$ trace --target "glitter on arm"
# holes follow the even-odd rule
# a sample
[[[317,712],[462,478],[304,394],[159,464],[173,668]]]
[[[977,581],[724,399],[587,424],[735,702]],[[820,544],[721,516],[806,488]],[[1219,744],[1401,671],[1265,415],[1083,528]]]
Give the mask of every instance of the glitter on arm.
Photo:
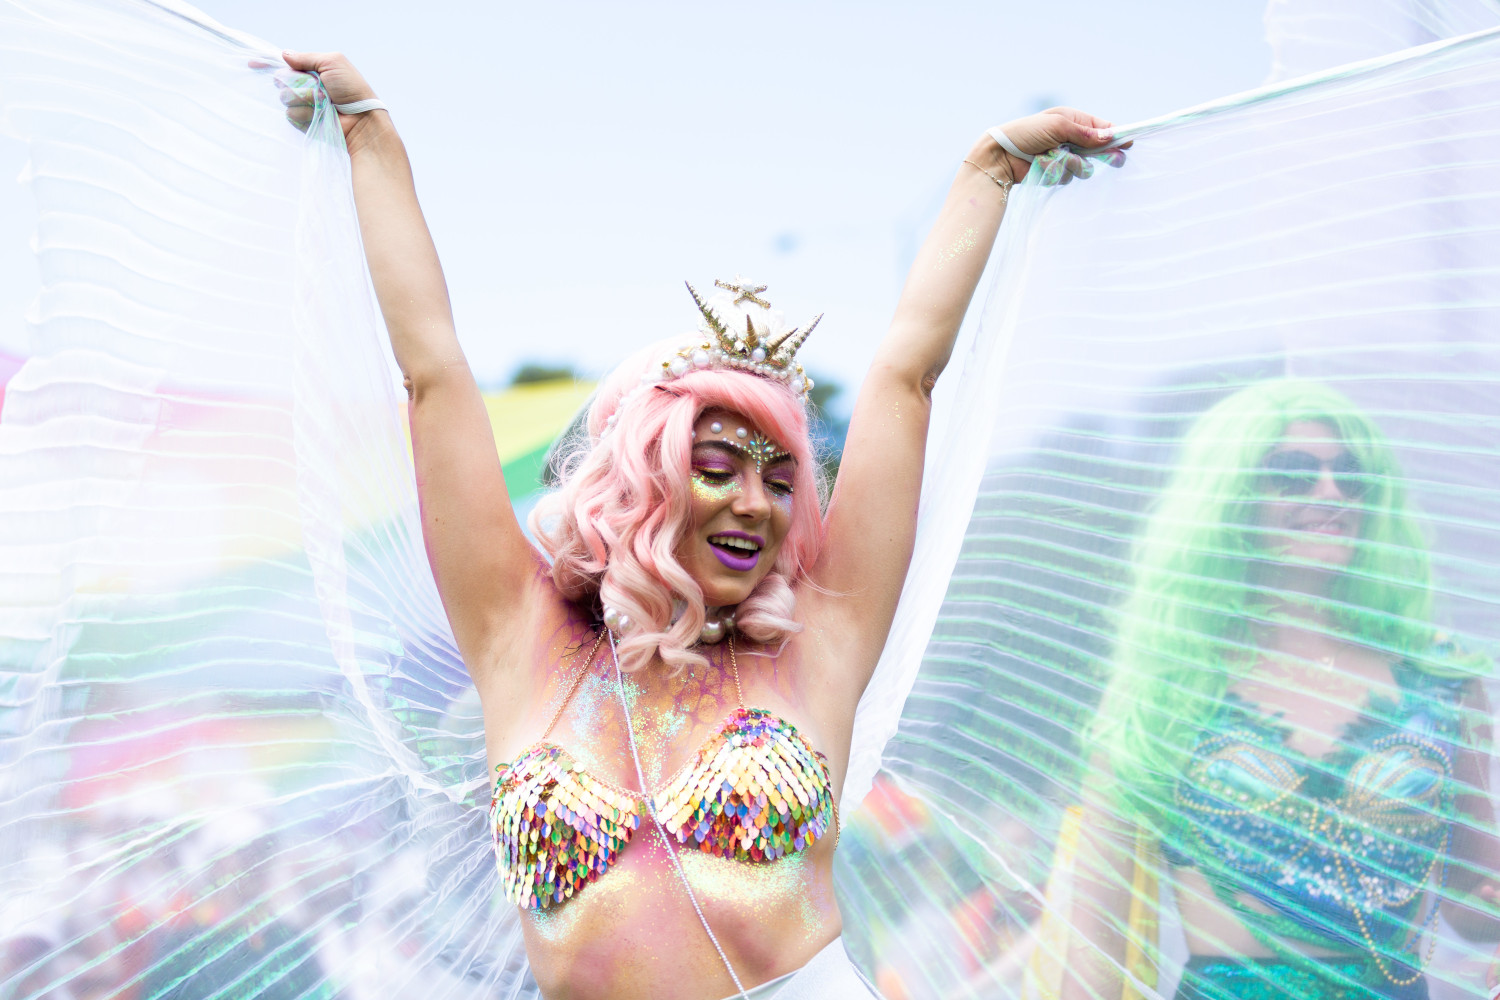
[[[972,226],[963,230],[951,244],[940,253],[939,258],[935,266],[935,270],[942,270],[946,264],[955,260],[974,249],[978,242],[977,232]]]

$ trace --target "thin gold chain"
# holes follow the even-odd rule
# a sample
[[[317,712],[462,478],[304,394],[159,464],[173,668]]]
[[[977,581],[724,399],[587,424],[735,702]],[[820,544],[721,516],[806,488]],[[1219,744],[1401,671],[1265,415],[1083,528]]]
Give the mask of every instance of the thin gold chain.
[[[739,708],[745,709],[745,702],[740,680],[735,652],[734,640],[732,632],[728,640],[728,646],[731,659],[732,671],[736,687]]]
[[[987,176],[997,184],[1002,190],[1002,201],[1008,201],[1008,194],[1014,182],[1010,179],[1003,179],[990,170],[983,167],[971,159],[965,158],[962,162],[971,166]]]
[[[739,702],[739,706],[742,710],[746,707],[737,664],[733,635],[731,634],[728,640],[728,645],[731,661],[731,666]],[[835,839],[834,850],[836,851],[841,840],[842,826],[837,799],[829,788],[828,792],[835,826]]]
[[[600,629],[588,653],[584,658],[582,664],[575,672],[562,699],[538,742],[545,740],[560,719],[561,715],[587,672],[592,660],[604,637],[604,630]]]

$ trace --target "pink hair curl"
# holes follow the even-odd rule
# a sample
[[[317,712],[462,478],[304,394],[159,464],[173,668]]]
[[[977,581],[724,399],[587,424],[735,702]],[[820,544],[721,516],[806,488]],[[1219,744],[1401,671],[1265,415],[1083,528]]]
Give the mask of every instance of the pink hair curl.
[[[751,641],[779,645],[799,630],[792,584],[804,578],[817,558],[822,540],[823,475],[815,458],[804,403],[784,384],[742,371],[701,370],[642,388],[641,375],[676,345],[650,347],[618,367],[602,384],[588,412],[584,431],[562,447],[558,487],[538,503],[528,524],[552,564],[552,580],[566,599],[612,606],[636,623],[619,644],[622,670],[645,668],[656,652],[672,670],[707,662],[694,648],[707,614],[702,589],[675,557],[675,550],[690,528],[691,433],[700,414],[715,407],[740,414],[795,458],[791,523],[773,569],[736,611],[736,630]],[[686,604],[673,622],[674,601]]]

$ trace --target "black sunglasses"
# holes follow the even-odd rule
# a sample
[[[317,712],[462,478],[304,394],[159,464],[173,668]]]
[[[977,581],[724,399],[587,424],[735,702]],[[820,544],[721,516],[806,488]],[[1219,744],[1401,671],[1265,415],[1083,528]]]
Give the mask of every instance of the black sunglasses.
[[[1330,473],[1337,488],[1346,499],[1361,500],[1373,486],[1372,479],[1364,471],[1357,458],[1345,451],[1329,461],[1307,452],[1299,450],[1285,450],[1270,454],[1262,464],[1262,489],[1286,497],[1307,496],[1313,492],[1325,471]]]

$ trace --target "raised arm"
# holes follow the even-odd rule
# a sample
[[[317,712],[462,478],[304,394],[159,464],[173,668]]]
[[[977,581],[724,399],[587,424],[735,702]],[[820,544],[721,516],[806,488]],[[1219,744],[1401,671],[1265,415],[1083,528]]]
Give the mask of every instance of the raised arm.
[[[532,551],[512,511],[486,409],[458,340],[441,265],[419,205],[405,148],[385,110],[340,116],[352,167],[353,188],[367,261],[397,363],[405,377],[424,538],[433,573],[463,659],[476,678],[496,665],[496,651],[504,647],[536,575]],[[317,73],[335,105],[373,98],[373,91],[343,55],[284,53],[292,69]]]
[[[1030,164],[1006,152],[986,133],[966,155],[941,212],[912,266],[889,331],[878,349],[855,406],[827,519],[825,548],[812,578],[826,592],[812,597],[825,628],[834,630],[861,668],[832,680],[856,698],[866,685],[888,631],[912,553],[933,387],[950,357],[958,330],[989,256],[1005,210],[1007,181],[1020,181]],[[1023,153],[1037,154],[1067,143],[1080,147],[1101,146],[1111,138],[1110,123],[1071,109],[1057,108],[1006,124],[1002,130]]]

